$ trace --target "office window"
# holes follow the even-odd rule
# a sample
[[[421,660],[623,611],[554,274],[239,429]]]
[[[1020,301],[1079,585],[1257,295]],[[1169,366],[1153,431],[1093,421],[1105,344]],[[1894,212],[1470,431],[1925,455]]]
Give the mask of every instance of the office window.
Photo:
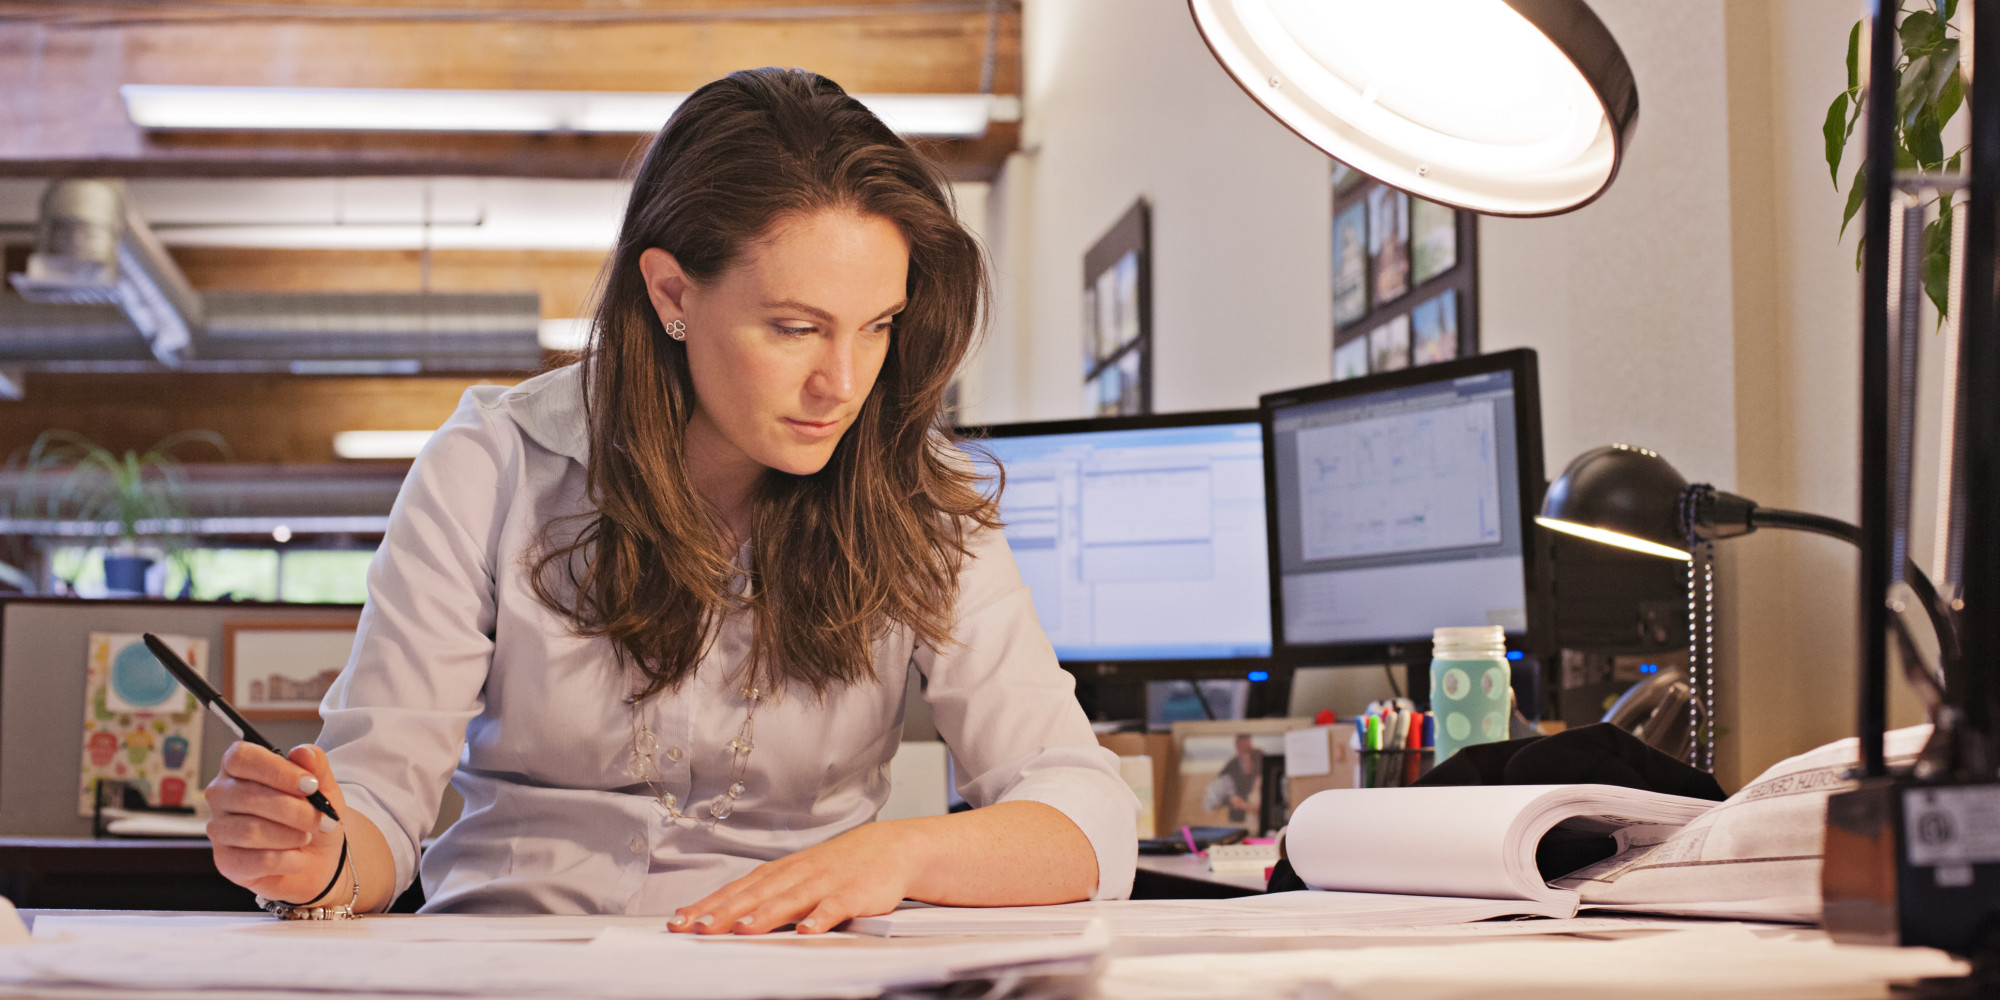
[[[374,549],[279,549],[264,547],[198,547],[184,550],[166,565],[163,594],[180,597],[184,587],[195,600],[227,599],[308,603],[360,603],[366,598],[366,570],[373,556]],[[69,584],[77,594],[87,597],[106,597],[102,560],[104,548],[66,545],[52,550],[49,564],[54,578]]]
[[[366,571],[374,555],[374,549],[297,549],[284,552],[281,564],[279,599],[287,602],[362,603],[366,598]]]

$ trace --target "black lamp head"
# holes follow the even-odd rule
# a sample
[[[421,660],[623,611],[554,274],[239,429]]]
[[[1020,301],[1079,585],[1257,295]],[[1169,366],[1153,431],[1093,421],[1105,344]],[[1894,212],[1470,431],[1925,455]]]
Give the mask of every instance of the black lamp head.
[[[1573,460],[1548,489],[1536,522],[1555,530],[1644,553],[1683,560],[1689,559],[1681,498],[1690,484],[1672,465],[1654,451],[1622,444],[1594,448]]]

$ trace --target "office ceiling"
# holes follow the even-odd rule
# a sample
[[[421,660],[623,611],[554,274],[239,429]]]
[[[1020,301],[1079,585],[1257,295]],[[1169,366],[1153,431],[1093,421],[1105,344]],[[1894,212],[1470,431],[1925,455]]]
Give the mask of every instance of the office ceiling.
[[[126,83],[215,85],[683,92],[734,69],[762,65],[800,66],[824,73],[855,93],[1019,93],[1019,0],[139,0],[0,3],[0,176],[246,177],[461,176],[605,179],[619,177],[639,142],[629,135],[509,135],[270,132],[144,132],[127,120],[117,87]],[[931,150],[959,180],[986,180],[1018,143],[1018,125],[996,122],[982,139],[932,142]]]

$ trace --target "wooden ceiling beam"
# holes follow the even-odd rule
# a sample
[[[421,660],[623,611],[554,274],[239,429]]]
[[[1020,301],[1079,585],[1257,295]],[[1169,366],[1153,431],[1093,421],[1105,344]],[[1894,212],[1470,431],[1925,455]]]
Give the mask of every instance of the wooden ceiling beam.
[[[0,176],[315,176],[441,174],[598,178],[624,175],[644,136],[393,133],[147,132],[129,123],[117,87],[124,83],[213,85],[540,90],[688,91],[738,68],[767,65],[802,66],[824,74],[855,93],[967,93],[982,86],[994,19],[961,3],[765,4],[758,9],[812,14],[804,17],[718,18],[708,0],[658,5],[639,11],[688,15],[679,19],[614,23],[568,21],[278,18],[135,24],[50,21],[18,15],[19,3],[0,2]],[[1018,126],[1002,123],[981,139],[926,144],[955,179],[987,179],[1018,144]],[[990,83],[995,94],[1019,93],[1019,16],[1011,4],[999,5]],[[72,5],[130,14],[247,7],[331,7],[320,3],[261,4],[244,0]],[[387,11],[417,9],[402,0],[388,0]],[[552,0],[554,12],[585,10]],[[502,0],[470,0],[470,11]]]

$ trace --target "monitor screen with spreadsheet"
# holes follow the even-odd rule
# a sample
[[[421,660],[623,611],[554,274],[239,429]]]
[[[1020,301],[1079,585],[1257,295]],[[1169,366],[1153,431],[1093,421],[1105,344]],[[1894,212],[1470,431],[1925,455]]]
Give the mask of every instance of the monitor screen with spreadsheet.
[[[1266,458],[1275,638],[1284,657],[1294,663],[1396,662],[1428,657],[1428,640],[1437,626],[1503,625],[1512,644],[1524,642],[1541,605],[1532,516],[1544,489],[1534,352],[1516,350],[1268,395],[1262,399],[1270,449]]]
[[[1039,621],[1064,663],[1242,660],[1268,657],[1271,650],[1262,436],[1256,410],[992,426],[967,430],[976,461],[998,460],[1005,472],[1000,508],[1010,549],[1032,596]]]

